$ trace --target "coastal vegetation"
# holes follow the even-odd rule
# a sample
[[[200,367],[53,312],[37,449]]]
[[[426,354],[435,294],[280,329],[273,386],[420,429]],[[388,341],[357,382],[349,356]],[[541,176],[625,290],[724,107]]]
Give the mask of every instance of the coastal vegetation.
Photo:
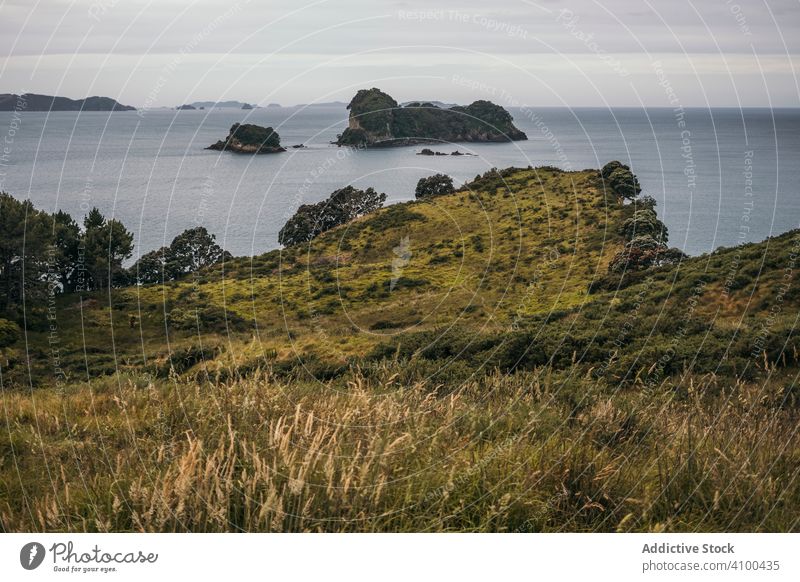
[[[281,229],[278,236],[279,243],[286,246],[291,246],[308,242],[322,233],[341,225],[349,223],[357,218],[373,212],[381,207],[386,199],[386,193],[378,193],[372,188],[361,190],[348,186],[332,193],[328,199],[315,204],[301,205],[294,215]]]
[[[609,169],[566,172],[554,167],[493,169],[454,189],[434,187],[412,202],[383,207],[384,195],[348,187],[290,218],[280,251],[196,265],[199,270],[171,281],[55,294],[44,302],[54,317],[43,326],[30,325],[30,301],[0,319],[0,350],[6,430],[0,432],[0,526],[3,530],[98,531],[797,531],[800,526],[800,397],[796,385],[800,350],[794,331],[800,300],[797,259],[800,254],[800,231],[692,258],[668,246],[668,233],[651,198],[642,195],[631,169],[613,163]]]
[[[446,195],[454,193],[455,189],[453,179],[449,176],[442,174],[435,174],[425,178],[421,178],[418,182],[415,191],[415,198],[419,199],[423,198]]]
[[[512,116],[503,108],[488,101],[477,101],[466,107],[458,106],[443,108],[428,102],[414,102],[401,107],[391,96],[376,88],[359,91],[349,104],[349,125],[336,141],[339,146],[390,146],[429,143],[452,142],[501,142],[527,139],[526,135],[514,126]]]

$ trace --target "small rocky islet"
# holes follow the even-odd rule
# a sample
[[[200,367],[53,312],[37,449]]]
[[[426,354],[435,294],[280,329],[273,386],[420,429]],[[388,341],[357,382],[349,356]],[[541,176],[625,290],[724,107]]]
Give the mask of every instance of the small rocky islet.
[[[502,107],[488,101],[477,101],[467,106],[444,107],[428,102],[411,102],[401,106],[391,97],[377,88],[359,90],[348,106],[350,112],[348,126],[333,144],[339,146],[362,147],[391,147],[421,144],[438,144],[460,142],[505,142],[527,140],[527,135],[514,125],[512,116]],[[231,128],[227,137],[206,148],[212,150],[254,154],[277,153],[287,151],[280,143],[280,136],[272,127],[235,123]],[[416,155],[435,156],[468,156],[473,155],[456,150],[451,153],[438,152],[425,148]],[[302,145],[293,148],[302,149]]]
[[[224,140],[220,140],[206,148],[207,150],[228,151],[237,153],[258,154],[280,153],[287,150],[280,145],[280,135],[271,127],[264,127],[253,124],[244,124],[236,123],[231,126],[228,136]]]
[[[334,143],[339,146],[380,147],[461,142],[505,142],[527,140],[527,135],[516,127],[509,112],[502,107],[488,101],[480,100],[466,106],[441,107],[429,102],[412,102],[402,106],[390,96],[379,89],[374,88],[367,90],[360,90],[347,106],[350,112],[348,126]]]

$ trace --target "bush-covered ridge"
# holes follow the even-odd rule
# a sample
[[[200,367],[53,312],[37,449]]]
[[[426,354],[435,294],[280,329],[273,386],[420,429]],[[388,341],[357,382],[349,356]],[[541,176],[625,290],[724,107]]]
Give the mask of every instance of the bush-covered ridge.
[[[630,242],[645,237],[659,248],[667,237],[650,200],[637,197],[627,204],[600,171],[563,172],[555,168],[493,169],[452,193],[441,177],[423,184],[421,199],[384,208],[322,232],[306,244],[201,269],[191,277],[168,283],[60,296],[52,304],[54,318],[27,330],[25,351],[18,349],[19,328],[0,320],[3,396],[9,430],[0,431],[0,529],[12,531],[798,531],[800,499],[798,348],[793,331],[800,301],[796,263],[800,254],[800,231],[699,257],[641,263],[623,254]],[[42,466],[59,467],[45,478]]]
[[[337,145],[360,146],[386,146],[444,142],[497,142],[523,140],[527,139],[526,135],[514,126],[512,117],[505,109],[488,101],[477,101],[466,107],[458,106],[447,109],[440,108],[430,103],[412,103],[402,108],[392,97],[376,88],[366,90],[360,90],[348,105],[350,111],[349,126],[337,139]]]
[[[189,280],[158,286],[115,290],[109,305],[107,293],[91,294],[78,311],[75,296],[60,297],[59,323],[66,353],[64,370],[84,367],[81,328],[95,329],[88,341],[98,349],[87,361],[93,374],[151,363],[158,374],[170,368],[170,351],[199,343],[223,347],[204,359],[203,370],[229,365],[232,357],[247,370],[269,361],[289,368],[311,357],[314,369],[327,376],[358,360],[397,356],[429,360],[435,368],[452,355],[469,354],[470,366],[479,370],[532,368],[548,363],[558,368],[603,368],[607,382],[625,382],[655,366],[654,378],[691,369],[751,378],[763,372],[763,359],[780,366],[794,366],[794,339],[789,311],[799,303],[793,284],[781,292],[779,271],[792,262],[793,233],[754,245],[719,251],[710,257],[687,258],[663,244],[665,233],[647,197],[623,205],[597,171],[566,172],[553,168],[491,170],[456,191],[382,209],[319,234],[309,243],[204,269]],[[46,357],[47,338],[29,317],[31,347]],[[5,379],[26,378],[24,363],[12,350]],[[31,358],[34,382],[50,382],[47,359]],[[197,361],[177,366],[185,372],[197,373]],[[442,349],[417,349],[433,337]],[[767,316],[777,300],[783,306],[777,316]],[[120,352],[116,358],[106,354],[111,341]],[[698,344],[706,356],[695,357]],[[683,333],[678,346],[671,337]],[[614,330],[626,329],[621,339]]]

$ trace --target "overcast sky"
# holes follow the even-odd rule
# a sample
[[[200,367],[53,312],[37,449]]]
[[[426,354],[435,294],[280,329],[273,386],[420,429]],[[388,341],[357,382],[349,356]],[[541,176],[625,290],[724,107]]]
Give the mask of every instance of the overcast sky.
[[[342,0],[8,0],[0,2],[0,92],[34,92],[70,96],[105,95],[134,106],[173,106],[190,101],[233,99],[263,104],[274,102],[285,104],[348,100],[357,88],[379,86],[399,100],[432,99],[464,103],[485,97],[507,105],[574,106],[666,106],[677,103],[683,106],[800,106],[796,68],[800,46],[800,4],[798,0],[571,0],[418,1]]]

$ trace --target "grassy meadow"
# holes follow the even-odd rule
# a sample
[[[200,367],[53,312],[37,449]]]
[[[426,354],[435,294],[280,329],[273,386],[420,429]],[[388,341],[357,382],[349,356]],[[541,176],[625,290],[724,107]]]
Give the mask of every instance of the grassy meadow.
[[[800,232],[640,271],[610,273],[609,264],[625,243],[619,228],[637,209],[606,192],[597,170],[565,172],[552,168],[520,168],[485,174],[452,195],[391,206],[321,235],[309,244],[230,261],[175,283],[54,297],[50,321],[32,310],[24,337],[1,355],[3,426],[0,432],[0,529],[7,531],[796,531],[800,530],[800,390],[797,385]]]

